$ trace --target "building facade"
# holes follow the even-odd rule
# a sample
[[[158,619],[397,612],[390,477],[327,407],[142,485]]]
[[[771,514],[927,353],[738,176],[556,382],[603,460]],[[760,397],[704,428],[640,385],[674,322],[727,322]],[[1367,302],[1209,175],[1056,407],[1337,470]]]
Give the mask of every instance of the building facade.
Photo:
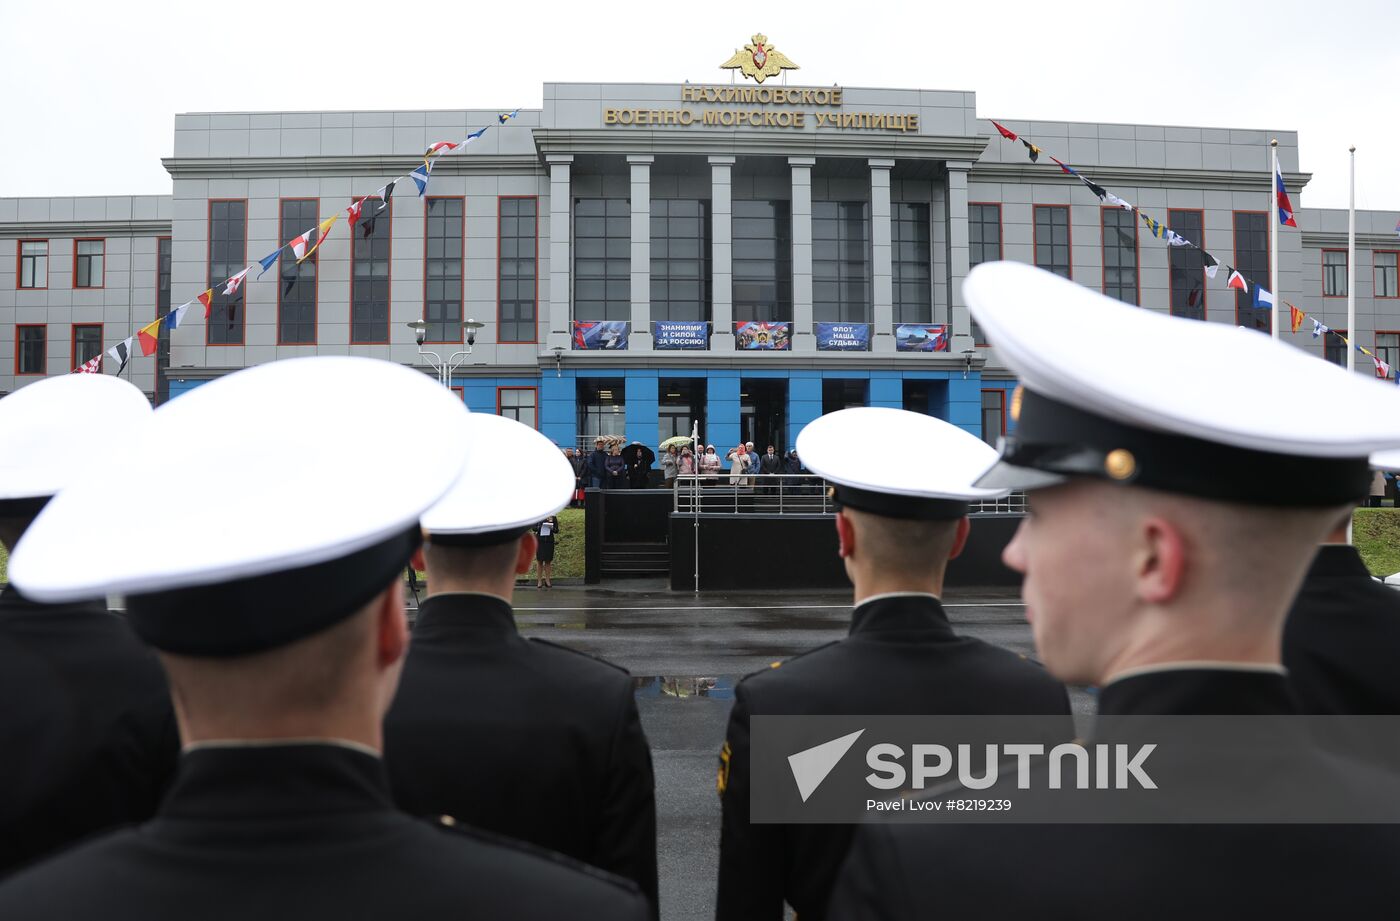
[[[436,158],[425,196],[402,182],[372,222],[339,223],[315,255],[298,266],[289,254],[233,296],[215,295],[207,321],[198,303],[152,357],[136,357],[123,373],[159,401],[250,364],[311,354],[364,354],[429,369],[407,322],[426,321],[425,349],[460,363],[450,378],[472,410],[514,415],[566,446],[611,433],[651,445],[694,426],[722,453],[739,440],[790,448],[802,426],[824,412],[850,405],[896,406],[932,413],[993,441],[1007,427],[1007,392],[1016,382],[972,323],[960,296],[963,277],[979,262],[1005,258],[1037,264],[1145,309],[1268,330],[1268,313],[1204,273],[1201,254],[1154,240],[1134,213],[1103,205],[1082,183],[1047,161],[1052,153],[1253,278],[1268,279],[1268,138],[1277,138],[1285,178],[1297,205],[1306,185],[1294,132],[1002,120],[1045,149],[1037,164],[977,115],[973,92],[782,86],[765,84],[545,84],[542,105],[499,125],[496,111],[443,111],[189,114],[176,116],[171,197],[0,199],[0,282],[0,392],[70,369],[420,163],[427,145],[494,125],[464,152]],[[1280,295],[1332,327],[1346,326],[1346,213],[1298,208],[1299,227],[1280,233]],[[1400,365],[1396,213],[1358,213],[1355,342]],[[1345,364],[1339,340],[1283,331],[1284,340]],[[466,318],[485,322],[468,355],[461,325]]]

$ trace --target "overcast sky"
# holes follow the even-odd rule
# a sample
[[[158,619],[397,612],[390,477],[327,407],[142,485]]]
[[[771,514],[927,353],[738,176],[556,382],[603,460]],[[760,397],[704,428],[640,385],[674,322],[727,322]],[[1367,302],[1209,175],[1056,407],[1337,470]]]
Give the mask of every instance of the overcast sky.
[[[1357,207],[1400,210],[1399,5],[1395,0],[1140,2],[981,0],[936,3],[810,2],[616,3],[612,2],[388,3],[246,0],[222,3],[70,0],[29,3],[0,0],[0,196],[169,193],[171,184],[159,161],[172,151],[172,114],[185,111],[498,108],[539,107],[543,81],[725,82],[717,65],[758,30],[803,68],[791,81],[800,84],[974,90],[981,117],[1257,128],[1300,132],[1302,170],[1314,173],[1300,204],[1313,207],[1347,207],[1347,145],[1358,146]]]

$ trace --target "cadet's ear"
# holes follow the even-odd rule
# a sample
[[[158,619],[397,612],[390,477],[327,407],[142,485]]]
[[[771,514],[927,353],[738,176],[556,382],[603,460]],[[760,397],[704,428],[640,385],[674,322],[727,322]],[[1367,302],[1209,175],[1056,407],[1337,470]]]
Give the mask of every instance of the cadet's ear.
[[[962,553],[965,548],[968,537],[970,533],[970,519],[967,515],[958,520],[955,537],[948,556],[949,560],[955,559]]]
[[[403,658],[407,650],[409,639],[406,611],[400,579],[396,579],[379,597],[375,603],[377,654],[378,663],[381,668],[388,668]]]
[[[1190,561],[1190,545],[1184,533],[1177,524],[1161,516],[1148,517],[1141,525],[1137,551],[1133,556],[1135,578],[1139,598],[1147,603],[1164,604],[1177,597],[1185,583],[1185,573]]]
[[[838,556],[842,558],[849,558],[854,554],[856,547],[855,529],[850,519],[843,510],[838,510],[834,518],[839,543]]]
[[[410,565],[416,570],[421,572],[426,570],[425,555],[421,544],[413,553],[410,560]]]
[[[523,574],[529,571],[534,560],[538,542],[533,531],[528,531],[520,538],[515,569],[515,574]]]

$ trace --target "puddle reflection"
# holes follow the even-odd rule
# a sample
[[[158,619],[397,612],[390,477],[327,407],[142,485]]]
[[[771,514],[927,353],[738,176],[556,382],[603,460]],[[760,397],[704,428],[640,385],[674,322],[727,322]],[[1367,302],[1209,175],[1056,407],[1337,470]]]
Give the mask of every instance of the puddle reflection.
[[[727,677],[707,676],[634,676],[632,680],[636,697],[657,697],[733,699],[733,680]]]

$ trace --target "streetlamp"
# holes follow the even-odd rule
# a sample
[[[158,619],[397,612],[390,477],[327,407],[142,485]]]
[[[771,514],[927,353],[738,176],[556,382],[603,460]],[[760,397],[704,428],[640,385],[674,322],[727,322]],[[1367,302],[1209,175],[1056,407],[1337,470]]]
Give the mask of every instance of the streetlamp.
[[[464,320],[460,324],[466,335],[466,348],[452,353],[446,361],[435,351],[423,349],[429,324],[420,319],[405,324],[414,331],[419,354],[434,369],[442,386],[449,387],[452,374],[472,351],[478,330],[484,327],[484,323],[470,319]]]

